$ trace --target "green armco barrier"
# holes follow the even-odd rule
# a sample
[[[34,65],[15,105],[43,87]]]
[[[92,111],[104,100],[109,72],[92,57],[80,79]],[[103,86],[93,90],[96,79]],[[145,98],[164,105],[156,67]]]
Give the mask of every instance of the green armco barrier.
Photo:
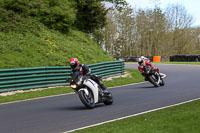
[[[70,84],[65,80],[71,78],[71,68],[68,66],[58,66],[56,67],[36,67],[26,68],[6,69],[0,69],[0,92],[4,92],[17,90],[21,90],[39,88],[49,87],[56,86],[65,86]],[[113,61],[111,62],[107,62],[92,64],[88,65],[91,69],[93,74],[100,76],[103,78],[106,78],[118,75],[123,75],[124,73],[124,61]]]

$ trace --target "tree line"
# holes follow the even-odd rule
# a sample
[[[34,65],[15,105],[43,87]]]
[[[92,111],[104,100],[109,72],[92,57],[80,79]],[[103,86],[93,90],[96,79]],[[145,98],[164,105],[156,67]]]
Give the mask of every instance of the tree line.
[[[172,4],[167,7],[163,11],[160,7],[156,6],[152,9],[134,9],[129,6],[125,8],[120,12],[114,9],[108,11],[107,16],[107,24],[104,28],[100,30],[100,36],[96,37],[96,41],[109,53],[114,56],[118,57],[131,56],[142,56],[140,55],[149,56],[154,56],[158,55],[168,57],[175,54],[200,54],[200,42],[199,44],[200,36],[200,32],[199,28],[192,28],[191,26],[194,21],[193,17],[188,13],[184,6],[177,4]]]

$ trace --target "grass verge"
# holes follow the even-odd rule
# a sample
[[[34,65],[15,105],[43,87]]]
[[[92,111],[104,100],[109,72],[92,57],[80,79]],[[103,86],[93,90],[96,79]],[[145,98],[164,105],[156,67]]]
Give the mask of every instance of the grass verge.
[[[64,66],[68,65],[68,61],[73,57],[78,58],[81,63],[88,64],[98,63],[103,62],[110,61],[114,61],[114,58],[109,55],[104,51],[102,50],[100,46],[95,43],[88,35],[82,32],[75,30],[70,30],[68,34],[62,34],[58,32],[43,27],[41,31],[37,31],[37,33],[29,32],[25,33],[25,35],[21,33],[14,33],[16,32],[6,33],[0,32],[0,69],[16,68],[33,67],[60,66]]]
[[[76,133],[128,133],[198,133],[200,130],[200,125],[199,127],[200,119],[200,100],[199,100],[173,107],[145,114],[132,117],[101,125],[89,128],[82,130],[76,131]]]
[[[59,88],[54,88],[41,90],[28,92],[13,94],[15,95],[4,96],[0,96],[0,103],[10,102],[12,101],[23,100],[28,99],[41,97],[48,96],[63,94],[69,93],[74,91],[69,87],[57,87]],[[123,77],[113,79],[110,81],[105,81],[104,83],[107,87],[111,87],[123,85],[134,83],[136,83],[144,81],[144,79],[141,75],[139,71],[130,69],[125,69],[127,70],[125,71],[130,73],[130,76],[122,78]]]

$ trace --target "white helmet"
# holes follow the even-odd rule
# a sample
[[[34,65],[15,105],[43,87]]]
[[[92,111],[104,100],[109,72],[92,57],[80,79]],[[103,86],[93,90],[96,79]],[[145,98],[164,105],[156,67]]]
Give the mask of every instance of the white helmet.
[[[143,56],[142,56],[138,59],[138,64],[140,65],[144,62],[142,61],[146,58]]]
[[[142,60],[146,58],[143,56],[140,57]]]
[[[139,59],[138,57],[138,62],[141,62],[142,60],[141,56]]]
[[[141,58],[138,58],[138,64],[141,65],[143,61],[143,58],[139,57]]]

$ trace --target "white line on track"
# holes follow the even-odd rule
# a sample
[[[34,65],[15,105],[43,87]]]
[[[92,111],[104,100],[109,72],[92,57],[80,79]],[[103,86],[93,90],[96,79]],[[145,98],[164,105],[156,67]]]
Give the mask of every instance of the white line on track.
[[[194,99],[183,102],[171,105],[159,108],[154,109],[139,113],[131,115],[130,115],[123,117],[122,117],[115,119],[107,121],[106,121],[99,123],[87,126],[79,128],[64,132],[62,133],[67,133],[76,131],[92,127],[108,123],[124,119],[131,117],[132,117],[144,114],[151,112],[156,111],[167,108],[176,106],[187,103],[198,100],[200,100],[200,98],[195,98],[197,99]]]
[[[28,99],[15,101],[3,103],[0,103],[0,107],[2,105],[15,103],[29,101],[34,100],[47,98],[60,96],[64,95],[68,95],[73,94],[75,93],[66,93],[68,94],[63,94],[57,95],[47,96],[43,97],[35,98]]]

